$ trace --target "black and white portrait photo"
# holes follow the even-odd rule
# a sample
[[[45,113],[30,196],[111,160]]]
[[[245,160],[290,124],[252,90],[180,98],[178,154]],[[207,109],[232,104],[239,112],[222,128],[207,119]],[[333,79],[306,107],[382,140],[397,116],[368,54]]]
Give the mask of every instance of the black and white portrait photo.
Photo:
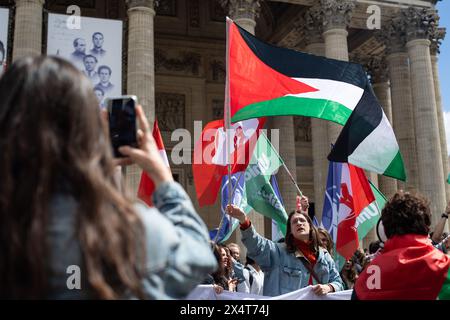
[[[48,14],[47,55],[58,55],[65,58],[74,64],[87,77],[91,80],[94,91],[101,104],[106,97],[119,96],[122,94],[122,31],[123,25],[123,21],[81,17],[81,29],[69,29],[67,26],[67,19],[71,16],[56,14]]]
[[[94,89],[100,89],[107,94],[114,90],[114,86],[111,82],[112,71],[110,67],[103,65],[98,68],[98,76],[100,79],[99,84],[98,82]]]
[[[8,46],[8,29],[9,15],[9,11],[8,9],[0,8],[0,77],[6,68],[7,55],[8,49],[7,44]]]
[[[98,57],[104,57],[106,53],[106,50],[103,49],[103,45],[105,40],[104,37],[103,33],[99,32],[95,32],[92,37],[93,48],[90,50],[90,54],[91,54]]]
[[[85,66],[83,73],[92,80],[93,83],[97,83],[99,80],[99,75],[97,71],[97,68],[98,60],[95,56],[91,55],[87,55],[83,58],[84,68]]]
[[[76,38],[73,42],[74,51],[73,52],[71,55],[71,59],[74,61],[83,61],[83,60],[86,55],[86,43],[85,39],[81,38]]]

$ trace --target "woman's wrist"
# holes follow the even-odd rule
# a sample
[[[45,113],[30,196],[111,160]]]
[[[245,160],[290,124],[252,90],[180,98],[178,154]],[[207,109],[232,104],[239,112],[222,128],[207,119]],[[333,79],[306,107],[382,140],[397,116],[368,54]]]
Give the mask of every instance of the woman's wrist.
[[[249,218],[247,216],[243,222],[240,221],[240,226],[241,230],[245,230],[249,228],[251,226],[251,222]]]
[[[173,181],[173,177],[169,169],[165,167],[160,169],[162,170],[150,170],[152,171],[147,170],[146,172],[153,181],[155,185],[156,188],[160,185],[166,182],[170,182]]]

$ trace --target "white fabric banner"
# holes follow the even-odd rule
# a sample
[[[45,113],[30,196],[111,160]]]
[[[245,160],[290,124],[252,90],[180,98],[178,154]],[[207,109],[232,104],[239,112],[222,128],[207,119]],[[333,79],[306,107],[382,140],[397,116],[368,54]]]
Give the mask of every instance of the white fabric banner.
[[[335,293],[331,293],[323,296],[319,296],[313,293],[311,286],[289,293],[279,296],[273,297],[261,296],[243,293],[224,291],[220,294],[216,294],[212,285],[199,285],[190,293],[186,300],[351,300],[352,290],[342,291]]]

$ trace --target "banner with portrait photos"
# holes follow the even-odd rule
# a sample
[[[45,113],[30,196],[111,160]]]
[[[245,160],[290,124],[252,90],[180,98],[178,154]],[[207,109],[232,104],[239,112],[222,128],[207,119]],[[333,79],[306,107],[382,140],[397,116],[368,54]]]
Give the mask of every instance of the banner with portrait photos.
[[[123,25],[122,21],[93,18],[81,17],[79,28],[73,30],[73,24],[67,21],[73,16],[57,14],[48,14],[48,21],[47,48],[47,55],[56,55],[65,58],[71,62],[87,76],[91,79],[95,91],[101,106],[105,97],[113,97],[122,95],[122,31]]]
[[[4,8],[0,8],[0,77],[6,68],[6,66],[8,47],[8,40],[9,18],[9,9]]]

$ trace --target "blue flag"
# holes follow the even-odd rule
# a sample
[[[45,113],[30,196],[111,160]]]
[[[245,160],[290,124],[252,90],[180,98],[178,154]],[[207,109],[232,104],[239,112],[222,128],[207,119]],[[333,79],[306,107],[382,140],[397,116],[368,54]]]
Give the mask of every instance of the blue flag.
[[[325,196],[323,208],[322,217],[321,227],[327,230],[335,244],[336,242],[337,232],[338,212],[340,197],[340,191],[342,171],[342,163],[330,162],[327,180],[327,184],[325,192]]]
[[[221,243],[227,240],[235,229],[239,223],[237,219],[231,218],[227,215],[225,211],[228,204],[229,194],[229,183],[228,174],[222,178],[221,191],[221,216],[222,224],[218,227],[214,229],[209,232],[210,238],[213,241],[217,243]],[[231,187],[232,191],[235,188],[232,198],[231,203],[240,207],[242,204],[246,202],[245,197],[245,182],[244,175],[240,172],[231,176]]]
[[[334,243],[334,258],[339,267],[339,271],[343,267],[345,260],[352,256],[359,244],[369,231],[374,228],[380,216],[380,210],[384,205],[385,201],[382,194],[369,182],[365,175],[363,170],[348,163],[340,163],[330,162],[322,216],[322,227],[328,231]]]

